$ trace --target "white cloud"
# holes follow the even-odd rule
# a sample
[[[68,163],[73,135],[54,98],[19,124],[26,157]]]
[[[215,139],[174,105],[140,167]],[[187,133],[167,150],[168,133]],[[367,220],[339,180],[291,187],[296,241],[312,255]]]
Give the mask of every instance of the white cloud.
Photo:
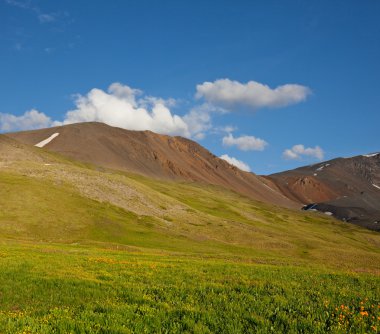
[[[77,95],[75,101],[76,107],[74,110],[68,111],[62,124],[67,124],[80,122],[99,121],[110,125],[132,130],[150,130],[157,133],[172,135],[178,135],[189,137],[201,138],[206,130],[210,127],[210,119],[209,115],[201,110],[193,109],[186,115],[182,117],[174,114],[168,108],[174,104],[174,100],[165,100],[158,98],[148,96],[144,96],[142,91],[130,87],[119,83],[114,83],[108,88],[107,92],[100,89],[93,88],[86,96]]]
[[[301,159],[303,155],[304,156],[308,156],[313,157],[319,160],[323,160],[324,156],[324,152],[323,149],[318,146],[316,146],[313,148],[306,148],[301,144],[297,144],[299,145],[295,145],[290,149],[286,149],[283,153],[283,157],[287,159]]]
[[[30,0],[25,1],[11,0],[6,0],[6,3],[10,5],[25,9],[31,8],[30,7]]]
[[[247,106],[254,109],[269,107],[282,107],[304,101],[311,92],[309,88],[298,84],[286,84],[273,89],[266,85],[254,81],[250,81],[244,84],[237,81],[233,81],[228,79],[220,79],[213,82],[205,82],[196,86],[196,98],[202,98],[211,103],[225,107],[230,107],[240,105]]]
[[[25,112],[22,116],[17,116],[10,114],[4,113],[0,113],[0,131],[10,132],[11,131],[24,130],[28,130],[49,127],[53,125],[52,120],[48,116],[41,112],[35,109]]]
[[[223,145],[228,146],[235,146],[239,149],[243,151],[263,151],[268,144],[265,140],[251,136],[244,136],[236,137],[236,138],[230,133],[222,139]]]
[[[38,15],[38,19],[40,23],[48,23],[53,22],[57,19],[56,18],[54,14],[50,14],[42,13]]]
[[[235,126],[234,126],[229,125],[225,126],[219,129],[223,132],[230,133],[237,130],[237,127]]]
[[[205,131],[211,128],[211,121],[210,112],[213,107],[206,104],[193,108],[188,114],[182,116],[176,115],[171,112],[170,107],[175,105],[175,100],[171,99],[168,100],[144,95],[142,91],[130,87],[119,83],[114,83],[108,87],[107,91],[95,88],[91,90],[85,95],[76,95],[74,100],[75,108],[67,112],[62,122],[58,121],[53,121],[46,115],[34,109],[21,116],[0,113],[0,131],[12,131],[32,129],[82,122],[98,121],[114,126],[132,130],[150,130],[159,134],[178,135],[202,139],[205,135]]]
[[[36,6],[33,5],[31,0],[6,0],[6,3],[12,6],[14,6],[25,10],[29,10],[35,13],[40,23],[47,23],[56,21],[57,13],[46,13],[42,12],[40,8]]]
[[[16,42],[13,47],[16,51],[21,51],[23,48],[23,46],[20,42]]]
[[[44,51],[48,54],[51,54],[54,50],[54,48],[47,47],[45,49],[44,47]]]
[[[223,154],[220,158],[226,161],[232,165],[237,167],[242,170],[248,172],[250,172],[250,168],[248,164],[244,163],[244,162],[233,157],[228,156],[227,154]]]
[[[226,136],[226,135],[231,133],[239,129],[238,128],[238,127],[230,125],[227,125],[223,126],[216,126],[211,129],[210,128],[210,133],[216,135],[221,135]]]

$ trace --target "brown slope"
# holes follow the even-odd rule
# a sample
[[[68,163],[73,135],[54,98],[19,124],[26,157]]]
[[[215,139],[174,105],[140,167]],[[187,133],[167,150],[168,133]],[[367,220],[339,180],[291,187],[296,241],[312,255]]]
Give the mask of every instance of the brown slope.
[[[338,218],[345,220],[351,221],[369,228],[380,230],[380,154],[372,154],[370,155],[362,155],[350,158],[340,158],[321,163],[271,175],[268,178],[272,180],[285,195],[290,198],[304,204],[313,203],[319,203],[314,207],[321,211],[327,211],[331,212]]]
[[[132,172],[156,178],[201,182],[225,187],[258,200],[288,207],[298,207],[298,205],[281,194],[273,183],[252,173],[244,172],[217,157],[198,144],[188,139],[157,134],[149,131],[131,131],[109,126],[105,124],[92,122],[93,123],[80,123],[45,129],[6,134],[10,137],[27,144],[34,145],[56,133],[60,134],[43,148],[57,152],[72,158],[82,161],[113,169]]]
[[[34,150],[30,150],[29,147],[15,140],[4,135],[0,134],[0,167],[7,167],[16,161],[42,161],[41,157]]]

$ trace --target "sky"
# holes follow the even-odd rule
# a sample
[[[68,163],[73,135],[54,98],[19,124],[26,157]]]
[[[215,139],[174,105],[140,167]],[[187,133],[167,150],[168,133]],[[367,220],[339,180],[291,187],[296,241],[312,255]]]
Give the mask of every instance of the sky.
[[[259,1],[225,0],[160,1],[150,0],[77,1],[0,0],[0,133],[89,121],[98,121],[132,130],[149,130],[164,134],[185,136],[196,141],[217,155],[242,169],[261,174],[269,174],[330,159],[380,151],[380,0]]]

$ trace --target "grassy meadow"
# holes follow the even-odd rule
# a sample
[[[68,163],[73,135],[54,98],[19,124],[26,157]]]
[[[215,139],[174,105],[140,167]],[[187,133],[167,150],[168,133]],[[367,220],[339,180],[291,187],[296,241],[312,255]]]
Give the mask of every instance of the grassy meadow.
[[[2,333],[328,333],[377,333],[380,323],[379,278],[371,274],[325,270],[321,268],[286,265],[273,265],[253,263],[243,259],[191,256],[169,253],[145,253],[140,250],[91,247],[87,246],[19,243],[2,243],[0,257],[0,286],[1,300],[0,327]]]
[[[7,155],[0,167],[0,333],[376,333],[380,331],[380,237],[378,233],[340,222],[324,215],[284,209],[257,202],[220,187],[154,180],[140,176],[103,170],[77,163],[50,153],[20,146],[17,154]]]

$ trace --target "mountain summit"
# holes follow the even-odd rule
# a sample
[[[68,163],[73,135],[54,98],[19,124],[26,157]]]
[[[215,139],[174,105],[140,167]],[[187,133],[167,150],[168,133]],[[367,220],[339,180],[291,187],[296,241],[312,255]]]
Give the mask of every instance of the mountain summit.
[[[217,157],[197,143],[179,136],[175,137],[157,134],[150,131],[132,131],[114,127],[101,123],[92,122],[88,123],[80,123],[38,130],[19,132],[6,135],[23,143],[36,146],[62,154],[80,161],[94,164],[106,168],[136,173],[159,179],[170,179],[191,182],[198,182],[221,186],[248,196],[254,199],[282,206],[295,208],[300,206],[282,194],[277,188],[272,181],[254,174],[242,171],[224,160]]]

